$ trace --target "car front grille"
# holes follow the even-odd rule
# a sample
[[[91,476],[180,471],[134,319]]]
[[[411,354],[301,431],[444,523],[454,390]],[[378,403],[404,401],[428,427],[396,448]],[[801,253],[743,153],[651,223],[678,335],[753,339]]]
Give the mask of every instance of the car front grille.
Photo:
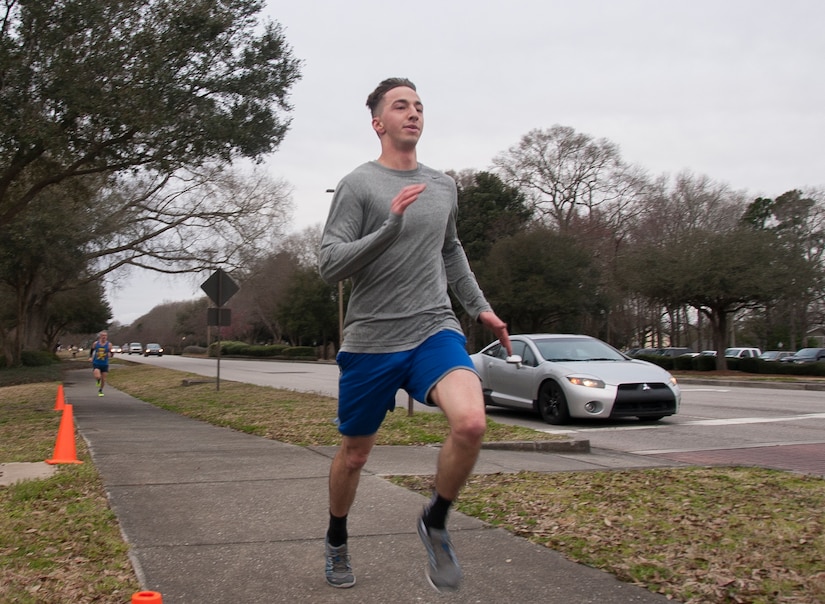
[[[619,385],[611,414],[611,418],[634,416],[638,417],[676,414],[676,401],[674,393],[665,383],[648,383],[635,383]]]

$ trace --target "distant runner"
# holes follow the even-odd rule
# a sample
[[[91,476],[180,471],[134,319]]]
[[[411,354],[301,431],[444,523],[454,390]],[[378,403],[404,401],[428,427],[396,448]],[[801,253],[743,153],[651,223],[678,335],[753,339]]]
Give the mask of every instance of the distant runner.
[[[108,342],[108,335],[106,331],[101,331],[96,341],[91,345],[89,358],[92,363],[93,373],[96,379],[98,390],[98,396],[104,396],[103,391],[109,367],[109,358],[113,356],[111,343]]]

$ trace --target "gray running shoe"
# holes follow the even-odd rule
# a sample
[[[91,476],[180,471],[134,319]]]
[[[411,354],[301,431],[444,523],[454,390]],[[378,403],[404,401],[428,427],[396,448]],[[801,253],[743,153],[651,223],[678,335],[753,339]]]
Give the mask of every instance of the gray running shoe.
[[[418,519],[418,533],[427,551],[429,562],[426,575],[430,584],[439,592],[452,592],[458,590],[463,576],[458,562],[447,530],[429,529],[424,525],[423,518]]]
[[[328,584],[337,588],[348,588],[354,585],[356,580],[351,568],[347,544],[336,547],[331,546],[327,540],[325,540],[326,558],[326,566],[325,573]]]

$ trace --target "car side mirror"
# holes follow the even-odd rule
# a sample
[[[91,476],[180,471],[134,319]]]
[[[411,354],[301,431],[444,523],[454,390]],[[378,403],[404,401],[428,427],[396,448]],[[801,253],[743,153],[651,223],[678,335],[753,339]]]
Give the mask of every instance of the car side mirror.
[[[519,355],[511,355],[507,357],[506,358],[506,362],[509,364],[513,364],[517,365],[517,368],[521,366],[523,361],[521,356]]]

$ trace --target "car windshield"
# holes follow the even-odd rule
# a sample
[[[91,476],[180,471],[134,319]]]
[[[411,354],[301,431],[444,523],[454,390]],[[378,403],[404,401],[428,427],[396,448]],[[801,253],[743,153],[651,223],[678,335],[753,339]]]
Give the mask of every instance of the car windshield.
[[[805,348],[798,351],[794,356],[798,358],[815,357],[819,349],[815,348]]]
[[[545,360],[553,362],[588,361],[625,361],[626,357],[608,345],[598,340],[579,338],[557,339],[534,340],[540,353]]]

